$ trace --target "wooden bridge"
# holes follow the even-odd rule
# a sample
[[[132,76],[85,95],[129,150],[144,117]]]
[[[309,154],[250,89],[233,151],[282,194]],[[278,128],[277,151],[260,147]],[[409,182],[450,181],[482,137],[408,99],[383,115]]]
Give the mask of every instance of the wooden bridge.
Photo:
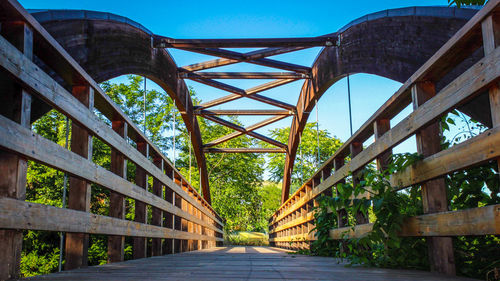
[[[490,0],[480,11],[454,8],[401,9],[385,11],[363,17],[335,33],[312,38],[180,40],[154,35],[142,26],[125,18],[106,13],[33,11],[33,16],[14,0],[2,0],[0,4],[0,97],[0,280],[18,279],[23,230],[66,232],[65,271],[35,279],[85,280],[190,279],[194,280],[243,279],[456,280],[452,236],[500,235],[500,204],[449,212],[444,175],[500,158],[500,62],[500,1]],[[335,186],[353,174],[353,185],[360,184],[356,174],[375,159],[379,170],[385,169],[392,148],[415,135],[418,152],[426,158],[391,178],[395,191],[417,184],[421,184],[425,215],[408,219],[400,232],[401,236],[427,237],[432,273],[426,272],[345,267],[335,259],[293,255],[283,249],[306,249],[315,238],[313,208],[319,195],[335,196]],[[222,247],[224,221],[211,207],[204,152],[286,152],[285,176],[281,206],[269,221],[271,247]],[[403,86],[295,193],[289,197],[290,178],[300,137],[310,111],[327,88],[348,74],[360,72],[376,74],[403,82]],[[97,83],[127,73],[145,75],[156,82],[173,98],[190,133],[201,176],[202,196],[161,152],[100,88]],[[68,209],[25,201],[28,159],[69,174]],[[490,128],[484,133],[445,150],[441,150],[439,119],[456,107]],[[54,109],[71,119],[71,149],[66,148],[34,133],[30,125],[50,109]],[[229,96],[194,108],[183,79],[192,79],[231,92]],[[312,67],[298,66],[265,58],[273,55],[311,47],[325,46]],[[297,106],[289,105],[256,93],[297,80],[305,80]],[[108,265],[86,268],[89,234],[108,235]],[[206,108],[242,97],[251,98],[282,108],[274,111],[215,111]],[[284,116],[294,116],[288,144],[282,144],[252,131],[277,120]],[[196,119],[197,114],[238,131],[212,143],[203,144]],[[219,60],[178,68],[164,48],[176,48],[220,56]],[[247,73],[198,72],[205,69],[240,62],[249,62],[287,70],[291,72]],[[213,146],[242,134],[247,134],[278,146],[274,149],[218,149]],[[330,230],[330,238],[361,237],[373,228],[366,216],[359,215],[356,226],[347,226],[345,221],[339,221],[340,228]],[[109,217],[90,213],[91,183],[110,190]],[[214,115],[277,115],[273,119],[243,129]],[[98,138],[111,148],[111,166],[109,170],[92,162],[92,138]],[[241,90],[214,80],[229,78],[253,79],[264,78],[276,80],[252,89]],[[125,198],[136,200],[134,221],[125,219]],[[133,237],[133,260],[124,262],[125,237]],[[262,47],[267,49],[244,54],[219,48]],[[412,104],[413,110],[406,118],[391,127],[391,120]],[[126,173],[127,161],[135,166],[135,179],[129,182]],[[395,27],[394,32],[384,32],[384,39],[374,31],[386,30],[389,20]],[[433,37],[425,38],[425,32],[410,32],[412,28],[432,30]],[[362,33],[366,33],[366,40],[357,40]],[[374,143],[363,146],[373,136]],[[88,34],[88,25],[96,33]]]

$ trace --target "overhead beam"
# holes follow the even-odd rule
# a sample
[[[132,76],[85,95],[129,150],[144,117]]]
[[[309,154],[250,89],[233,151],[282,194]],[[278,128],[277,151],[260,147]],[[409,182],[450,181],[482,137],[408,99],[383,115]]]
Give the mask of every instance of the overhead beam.
[[[241,54],[246,58],[244,60],[227,58],[223,56],[221,58],[193,64],[181,67],[182,70],[187,71],[198,71],[228,65],[237,63],[242,62],[254,63],[255,60],[262,58],[291,52],[305,49],[308,47],[297,47],[281,48],[267,48],[250,52],[245,53]],[[189,49],[184,49],[190,51],[196,51]]]
[[[289,110],[263,110],[253,109],[251,110],[195,110],[193,113],[196,115],[251,115],[284,115],[289,116],[294,115],[294,112]]]
[[[282,148],[204,148],[204,152],[207,153],[286,153],[287,151],[286,149]]]
[[[208,55],[217,56],[228,59],[225,62],[228,64],[232,62],[234,63],[239,62],[246,62],[259,65],[264,66],[286,70],[307,74],[310,73],[311,69],[312,68],[296,64],[265,58],[257,58],[263,55],[261,53],[255,54],[251,54],[251,60],[245,54],[228,50],[215,48],[193,49],[187,49],[183,48],[182,50],[205,54]],[[214,67],[221,66],[219,61],[215,60],[216,61],[209,61],[207,65]],[[180,67],[178,71],[184,72],[188,72],[193,70]]]
[[[153,35],[153,47],[158,48],[209,48],[213,47],[218,48],[250,48],[257,47],[255,48],[266,47],[310,47],[333,46],[337,40],[337,34],[331,34],[327,36],[311,37],[285,38],[255,38],[233,39],[176,39],[157,35]]]
[[[307,74],[292,72],[181,72],[179,74],[181,78],[185,78],[189,79],[193,78],[198,79],[308,79],[310,76]]]
[[[245,130],[243,131],[237,131],[210,142],[204,145],[204,147],[210,147],[225,142],[242,135],[244,134],[248,134],[253,131],[263,127],[270,124],[274,123],[287,117],[288,116],[276,116],[264,120],[248,127],[243,129]]]
[[[244,91],[246,95],[253,95],[257,93],[271,89],[279,86],[287,84],[291,82],[296,81],[296,79],[276,79],[278,80],[271,81],[251,88]],[[207,102],[201,104],[196,107],[199,109],[204,109],[225,103],[234,100],[235,100],[240,98],[244,96],[240,94],[235,94],[231,95],[228,95],[224,97]],[[296,108],[292,105],[288,105],[294,108]],[[204,83],[200,81],[194,80],[202,83]]]
[[[201,79],[193,78],[192,80],[196,81],[203,84],[207,85],[223,90],[236,94],[238,98],[242,97],[246,97],[265,103],[278,107],[286,109],[286,110],[295,111],[295,106],[274,99],[259,95],[253,93],[249,94],[244,90],[227,84],[210,79]],[[200,105],[195,109],[202,109],[224,103],[236,99],[230,95],[228,96],[229,100],[222,101],[221,99],[218,99],[216,103],[212,103],[212,104],[208,106],[206,105],[211,103],[205,103]],[[284,82],[280,84],[285,84]],[[288,80],[295,81],[290,79]]]
[[[239,132],[246,133],[246,134],[275,146],[286,148],[286,144],[282,143],[270,138],[255,132],[247,132],[244,127],[242,127],[238,125],[225,120],[218,117],[210,116],[202,116],[205,118],[212,121],[224,126],[228,127]]]

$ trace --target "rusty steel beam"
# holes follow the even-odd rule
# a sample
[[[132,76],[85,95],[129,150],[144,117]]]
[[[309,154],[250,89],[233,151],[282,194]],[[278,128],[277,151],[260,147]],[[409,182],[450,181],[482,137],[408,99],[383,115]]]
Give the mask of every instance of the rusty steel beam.
[[[233,64],[243,62],[253,63],[258,59],[270,56],[273,56],[300,50],[306,49],[308,47],[291,47],[289,48],[267,48],[242,54],[245,58],[244,60],[236,59],[226,58],[222,55],[223,58],[193,64],[181,67],[180,69],[184,71],[198,71]],[[187,49],[186,50],[192,51],[194,50]],[[258,62],[254,64],[259,64]]]
[[[237,110],[195,110],[194,113],[196,115],[251,115],[283,115],[290,116],[294,114],[294,112],[289,110],[260,110],[256,109],[248,110],[241,110],[235,109]]]
[[[296,79],[276,79],[278,80],[271,81],[246,90],[245,89],[245,94],[249,96],[264,91],[283,85],[296,81]],[[228,95],[224,97],[207,102],[201,104],[196,107],[199,109],[204,109],[225,103],[234,100],[235,100],[240,98],[244,96],[240,94],[235,94],[231,95]],[[295,106],[290,105],[294,110]]]
[[[279,61],[271,59],[261,58],[255,58],[261,55],[257,54],[253,54],[251,58],[246,58],[245,54],[228,50],[216,48],[203,48],[199,49],[193,48],[190,49],[186,48],[179,48],[186,51],[187,51],[225,58],[233,61],[240,62],[246,62],[259,65],[264,66],[298,72],[301,73],[306,74],[310,73],[311,69],[310,67],[303,66],[295,64]],[[187,71],[187,69],[179,68],[179,71],[183,72]]]
[[[270,98],[261,95],[253,94],[247,94],[245,90],[236,87],[217,81],[209,79],[202,79],[194,78],[191,80],[223,90],[236,94],[239,97],[246,97],[265,103],[288,110],[293,111],[296,109],[293,105],[289,104]],[[202,104],[195,108],[200,109],[206,108],[207,103]],[[219,99],[216,101],[220,104],[231,100],[223,101]],[[230,94],[228,97],[234,100]],[[213,104],[207,107],[215,106]]]
[[[287,117],[289,116],[284,116],[280,115],[282,116],[277,116],[269,118],[250,126],[246,128],[244,128],[244,131],[237,131],[219,138],[210,142],[205,144],[204,147],[210,147],[225,142],[242,135],[244,134],[248,134],[253,131],[263,127],[270,124],[274,123]]]
[[[153,47],[158,48],[209,48],[213,47],[218,48],[239,48],[282,47],[310,47],[333,46],[337,40],[337,34],[330,34],[326,36],[312,37],[284,38],[256,38],[234,39],[176,39],[157,35],[153,35]]]
[[[207,153],[287,153],[287,150],[284,148],[204,148],[204,152]]]
[[[224,126],[228,127],[234,130],[244,133],[253,137],[259,139],[272,145],[284,148],[288,147],[287,146],[286,144],[282,143],[270,138],[255,132],[247,132],[244,127],[243,127],[220,118],[212,116],[202,116],[205,118],[212,121]]]
[[[182,72],[178,74],[182,78],[193,79],[308,79],[310,76],[307,74],[291,72]]]

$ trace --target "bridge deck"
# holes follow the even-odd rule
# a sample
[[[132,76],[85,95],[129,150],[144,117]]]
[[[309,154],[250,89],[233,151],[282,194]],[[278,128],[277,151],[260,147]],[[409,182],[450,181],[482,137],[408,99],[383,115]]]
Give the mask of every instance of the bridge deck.
[[[30,280],[176,280],[265,280],[273,279],[318,280],[454,280],[472,280],[467,278],[448,277],[428,272],[404,270],[397,270],[353,267],[349,268],[345,267],[334,258],[317,257],[289,254],[284,249],[265,247],[222,247],[210,249],[129,261],[98,266],[30,278]]]

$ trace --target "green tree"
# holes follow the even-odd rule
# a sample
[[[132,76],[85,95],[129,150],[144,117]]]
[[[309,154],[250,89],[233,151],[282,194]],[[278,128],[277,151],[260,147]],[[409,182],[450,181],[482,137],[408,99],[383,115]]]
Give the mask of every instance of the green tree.
[[[321,164],[334,154],[334,152],[343,144],[340,140],[325,130],[317,130],[316,123],[307,123],[301,136],[301,141],[298,148],[291,180],[291,193],[300,187],[302,183],[312,176],[317,170]],[[285,156],[281,154],[273,154],[269,156],[267,167],[270,173],[270,179],[277,182],[282,181],[285,162]],[[273,129],[270,133],[273,138],[284,143],[288,142],[290,127]],[[319,160],[318,157],[318,139],[319,141]]]
[[[486,1],[487,0],[448,0],[448,2],[450,6],[454,4],[458,7],[464,6],[475,5],[484,5]]]
[[[262,185],[265,160],[261,154],[251,153],[225,153],[221,154],[215,153],[206,153],[206,157],[209,182],[213,207],[226,222],[226,231],[248,231],[263,230],[262,221],[262,199],[258,190]],[[182,174],[188,177],[190,169],[192,176],[191,181],[193,186],[199,186],[199,177],[198,168],[193,156],[189,167],[189,157],[190,137],[185,127],[181,126],[178,138],[181,143],[180,147],[181,151],[177,163]],[[199,125],[204,144],[233,132],[233,130],[198,117]],[[258,141],[253,138],[244,135],[218,145],[218,147],[250,147],[258,145]],[[230,121],[241,125],[236,118],[229,118]],[[195,93],[191,91],[194,102],[198,103]]]

